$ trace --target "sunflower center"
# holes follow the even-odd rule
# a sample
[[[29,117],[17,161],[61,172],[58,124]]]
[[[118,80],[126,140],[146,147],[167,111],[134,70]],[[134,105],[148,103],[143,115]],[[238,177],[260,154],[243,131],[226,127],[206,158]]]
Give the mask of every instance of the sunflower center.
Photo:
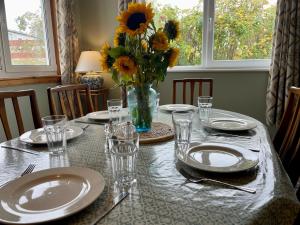
[[[126,26],[131,30],[135,30],[139,28],[141,23],[145,23],[146,21],[146,17],[144,13],[135,13],[133,14],[128,18]]]

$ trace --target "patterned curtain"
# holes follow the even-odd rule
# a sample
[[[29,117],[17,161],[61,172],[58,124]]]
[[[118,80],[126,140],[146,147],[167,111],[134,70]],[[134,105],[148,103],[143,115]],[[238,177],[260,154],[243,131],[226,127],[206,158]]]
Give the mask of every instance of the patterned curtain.
[[[75,4],[76,0],[55,0],[56,12],[57,34],[60,67],[62,79],[62,84],[76,83],[77,79],[74,72],[76,67],[80,52],[79,51],[79,44],[78,33],[75,20],[76,10],[77,5]]]
[[[268,125],[275,125],[278,127],[282,117],[286,103],[287,105],[288,91],[289,87],[294,86],[299,86],[300,60],[300,0],[278,0],[275,25],[275,31],[273,37],[272,58],[269,79],[266,100],[267,107],[266,116],[266,121]]]
[[[123,11],[127,9],[129,3],[133,2],[134,3],[143,3],[146,1],[144,0],[118,0],[118,12],[119,14]],[[123,103],[123,107],[127,107],[127,92],[126,87],[122,87],[121,90],[121,94]]]

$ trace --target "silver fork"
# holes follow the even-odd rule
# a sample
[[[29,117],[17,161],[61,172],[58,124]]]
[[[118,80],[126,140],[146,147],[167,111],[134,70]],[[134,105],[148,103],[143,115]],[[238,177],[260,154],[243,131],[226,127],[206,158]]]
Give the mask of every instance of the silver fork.
[[[32,173],[36,165],[34,164],[29,164],[27,168],[21,173],[20,177],[21,177],[27,174]],[[0,188],[7,184],[8,183],[14,180],[15,179],[11,180],[10,180],[0,185]]]
[[[196,183],[196,184],[204,182],[210,182],[218,184],[229,187],[235,189],[243,191],[254,194],[256,193],[256,190],[251,188],[242,187],[234,185],[228,183],[222,182],[218,180],[207,178],[197,177],[192,177],[191,175],[187,174],[187,172],[182,169],[181,168],[179,172],[186,178],[186,182],[184,183]]]

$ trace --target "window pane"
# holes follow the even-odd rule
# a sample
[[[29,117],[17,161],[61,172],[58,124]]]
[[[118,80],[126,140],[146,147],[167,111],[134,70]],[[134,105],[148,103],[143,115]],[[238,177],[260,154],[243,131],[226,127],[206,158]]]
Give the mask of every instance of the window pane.
[[[200,65],[202,58],[202,38],[203,16],[203,0],[190,0],[186,1],[180,0],[153,0],[147,2],[151,2],[154,9],[155,15],[155,23],[157,27],[163,27],[164,23],[169,19],[174,19],[180,22],[180,36],[179,40],[174,43],[174,47],[178,47],[180,50],[180,56],[179,60],[178,65]]]
[[[272,40],[273,27],[276,11],[276,0],[238,0],[234,1],[230,0],[215,0],[215,13],[214,36],[214,48],[213,52],[215,60],[232,60],[255,59],[270,59]]]
[[[44,17],[42,7],[42,1],[38,0],[5,0],[5,6],[8,35],[9,45],[11,57],[11,61],[12,65],[49,65],[49,61],[47,55],[47,49],[46,45],[45,34]]]

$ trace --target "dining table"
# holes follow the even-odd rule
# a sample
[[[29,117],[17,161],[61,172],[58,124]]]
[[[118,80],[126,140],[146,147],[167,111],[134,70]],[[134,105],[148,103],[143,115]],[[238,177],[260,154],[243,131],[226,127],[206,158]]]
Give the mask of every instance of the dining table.
[[[191,140],[192,144],[211,143],[229,144],[239,146],[257,155],[259,161],[256,167],[249,170],[235,173],[214,173],[201,171],[193,168],[179,160],[176,153],[176,147],[174,139],[158,143],[140,145],[136,161],[136,183],[129,189],[129,195],[108,214],[100,220],[97,224],[119,225],[124,224],[136,225],[141,224],[145,225],[149,224],[158,225],[169,224],[180,225],[195,224],[208,225],[216,224],[229,225],[240,225],[277,224],[292,225],[295,219],[300,212],[300,205],[290,180],[282,165],[278,156],[272,144],[268,130],[264,124],[253,118],[239,113],[218,109],[212,109],[211,115],[216,118],[239,118],[254,121],[257,126],[253,129],[241,132],[235,132],[236,135],[227,135],[213,129],[205,129],[196,111],[193,119]],[[91,225],[107,206],[108,202],[120,193],[114,181],[111,154],[104,149],[105,140],[104,123],[91,123],[80,136],[72,140],[68,141],[65,153],[58,156],[53,156],[48,153],[47,146],[37,146],[25,145],[17,138],[7,142],[2,142],[22,147],[37,153],[33,154],[12,149],[0,148],[0,185],[19,176],[29,164],[36,164],[34,172],[57,167],[78,167],[89,168],[98,172],[102,175],[105,181],[105,187],[100,196],[91,204],[77,213],[55,221],[50,221],[44,224],[60,224]],[[207,182],[196,183],[186,182],[186,178],[181,174],[182,169],[191,175],[215,179],[235,185],[255,189],[256,193],[252,194],[213,183]],[[170,112],[160,110],[153,120],[172,125],[172,117]],[[72,121],[67,122],[74,126],[81,126],[85,124]]]

